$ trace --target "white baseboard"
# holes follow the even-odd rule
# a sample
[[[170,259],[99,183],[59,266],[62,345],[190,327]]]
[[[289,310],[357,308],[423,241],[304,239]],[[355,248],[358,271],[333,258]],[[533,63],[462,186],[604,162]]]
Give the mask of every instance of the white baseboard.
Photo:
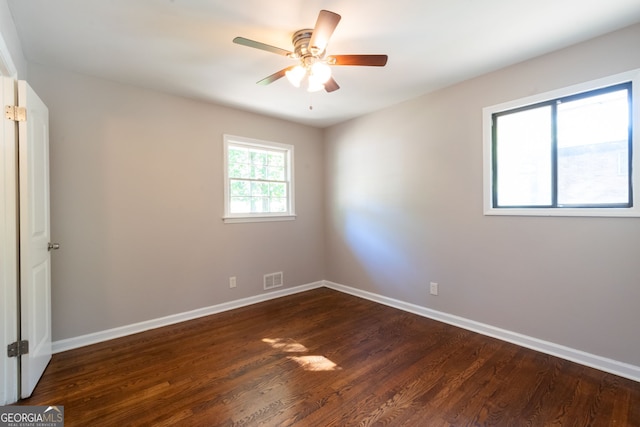
[[[589,353],[521,334],[471,320],[402,301],[325,280],[323,286],[342,292],[366,299],[458,327],[515,344],[524,347],[590,367],[636,381],[640,382],[640,367]]]
[[[324,286],[324,282],[320,281],[300,286],[273,291],[258,295],[198,309],[124,326],[66,339],[55,341],[52,344],[52,353],[57,353],[93,344],[129,335],[202,317],[250,305],[317,288]]]
[[[98,332],[53,342],[52,347],[53,353],[57,353],[149,330],[270,300],[321,287],[325,287],[425,317],[541,352],[548,354],[636,381],[640,382],[640,367],[589,353],[471,320],[380,295],[328,281],[321,281],[271,292],[190,311]]]

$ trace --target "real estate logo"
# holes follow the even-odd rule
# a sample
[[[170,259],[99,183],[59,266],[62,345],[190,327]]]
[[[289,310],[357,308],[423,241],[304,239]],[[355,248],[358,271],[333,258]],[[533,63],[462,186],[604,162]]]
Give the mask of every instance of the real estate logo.
[[[0,408],[0,427],[64,427],[64,406],[5,406]]]

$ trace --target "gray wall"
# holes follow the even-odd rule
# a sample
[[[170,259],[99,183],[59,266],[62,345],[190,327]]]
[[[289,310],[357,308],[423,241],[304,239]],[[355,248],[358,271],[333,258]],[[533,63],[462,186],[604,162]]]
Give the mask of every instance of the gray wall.
[[[29,81],[50,109],[50,141],[52,237],[62,248],[53,255],[53,337],[54,341],[166,316],[263,293],[262,274],[284,271],[285,288],[314,282],[324,278],[323,181],[323,132],[317,129],[232,109],[188,100],[37,65],[29,64]],[[283,222],[222,224],[223,196],[222,146],[224,133],[291,144],[295,147],[296,220]],[[237,276],[237,288],[229,289],[229,276]]]
[[[5,61],[11,61],[16,70],[19,79],[26,79],[27,62],[23,54],[22,50],[15,26],[8,5],[7,0],[0,0],[0,33],[2,36],[2,40],[5,42],[11,58],[4,58]]]
[[[482,107],[488,106],[640,67],[640,24],[582,44],[504,69],[330,128],[326,135],[326,280],[347,285],[635,365],[640,365],[640,341],[637,334],[640,323],[640,218],[495,217],[483,215]],[[439,282],[440,296],[429,296],[428,281]]]

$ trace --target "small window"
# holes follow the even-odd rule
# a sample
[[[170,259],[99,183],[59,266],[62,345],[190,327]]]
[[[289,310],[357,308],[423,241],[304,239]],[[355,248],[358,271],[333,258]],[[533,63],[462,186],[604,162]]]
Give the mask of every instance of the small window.
[[[224,135],[225,207],[224,222],[239,222],[285,220],[294,219],[293,184],[293,146],[289,145],[246,138],[228,135]]]
[[[640,215],[634,207],[634,140],[633,129],[634,83],[632,77],[626,81],[604,86],[595,84],[587,91],[588,85],[581,85],[582,91],[572,88],[535,98],[535,102],[515,101],[517,105],[485,108],[485,214],[634,216]],[[487,135],[487,124],[491,135]]]

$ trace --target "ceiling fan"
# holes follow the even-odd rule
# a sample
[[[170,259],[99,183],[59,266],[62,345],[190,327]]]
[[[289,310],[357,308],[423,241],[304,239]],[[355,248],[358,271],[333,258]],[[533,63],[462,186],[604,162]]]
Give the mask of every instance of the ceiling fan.
[[[328,92],[332,92],[340,88],[331,74],[330,66],[383,66],[387,64],[388,55],[356,55],[352,54],[346,55],[326,55],[326,50],[329,40],[342,16],[330,11],[320,10],[314,29],[304,29],[296,31],[291,38],[294,48],[293,52],[242,37],[233,38],[234,43],[285,56],[298,61],[296,65],[289,66],[257,82],[260,85],[267,85],[285,76],[296,88],[304,84],[310,93],[324,89]]]

